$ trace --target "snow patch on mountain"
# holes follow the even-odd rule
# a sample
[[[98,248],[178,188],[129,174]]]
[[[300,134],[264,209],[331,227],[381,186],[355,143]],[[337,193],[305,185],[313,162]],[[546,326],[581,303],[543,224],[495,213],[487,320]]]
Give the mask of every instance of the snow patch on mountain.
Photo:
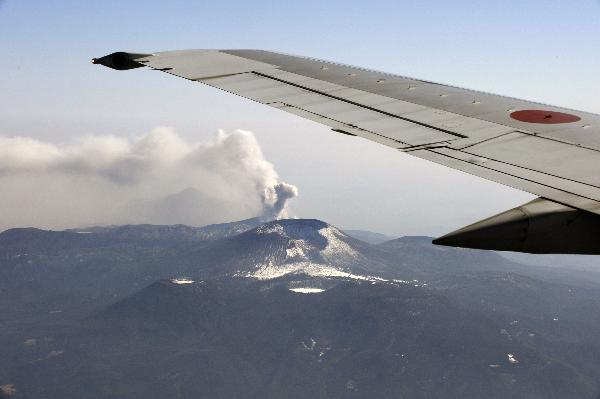
[[[290,291],[298,293],[310,294],[313,293],[320,293],[325,291],[324,289],[318,288],[301,287],[297,288],[289,288]]]
[[[291,240],[290,244],[290,248],[286,248],[286,259],[295,258],[305,258],[306,254],[305,250],[307,246],[306,243],[302,240]]]
[[[301,262],[282,264],[276,264],[271,261],[262,265],[258,265],[254,271],[239,275],[245,277],[254,278],[260,280],[267,280],[279,278],[291,274],[304,274],[313,277],[341,277],[361,279],[366,279],[366,277],[355,275],[349,272],[343,271],[331,266],[321,264],[306,262]]]
[[[279,223],[268,223],[260,226],[256,228],[255,232],[258,234],[262,235],[269,234],[278,234],[282,236],[287,237],[287,235],[285,231],[283,226]]]
[[[194,280],[189,279],[185,278],[175,278],[170,280],[172,284],[183,285],[190,284],[194,283]]]
[[[331,259],[350,258],[357,259],[359,256],[357,252],[347,243],[341,240],[340,236],[348,237],[338,230],[330,226],[318,230],[319,234],[327,240],[327,246],[321,252],[321,253],[325,259]]]
[[[279,278],[287,275],[300,274],[312,277],[341,278],[373,282],[388,282],[402,284],[410,284],[416,286],[422,286],[425,284],[419,284],[416,280],[408,281],[396,279],[390,280],[375,276],[357,274],[338,268],[326,265],[306,262],[302,262],[279,265],[270,262],[267,264],[258,266],[254,271],[245,273],[238,273],[234,276],[239,277],[253,278],[260,280],[269,280]]]

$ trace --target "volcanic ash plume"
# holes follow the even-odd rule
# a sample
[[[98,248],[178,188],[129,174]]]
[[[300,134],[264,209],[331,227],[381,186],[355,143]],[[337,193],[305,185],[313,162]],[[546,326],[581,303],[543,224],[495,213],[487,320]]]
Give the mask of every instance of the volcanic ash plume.
[[[287,208],[288,201],[298,195],[298,190],[296,186],[282,182],[273,186],[270,194],[271,198],[269,201],[265,201],[265,209],[263,215],[266,219],[279,219],[288,217]]]
[[[210,142],[190,142],[183,139],[171,128],[162,127],[135,139],[113,136],[89,136],[69,144],[59,145],[30,138],[0,136],[0,228],[31,226],[47,228],[62,228],[96,224],[152,223],[168,224],[179,223],[198,225],[255,217],[276,218],[285,215],[287,201],[297,195],[297,189],[292,185],[281,183],[273,165],[265,159],[258,143],[251,132],[238,130],[233,133],[220,132]]]

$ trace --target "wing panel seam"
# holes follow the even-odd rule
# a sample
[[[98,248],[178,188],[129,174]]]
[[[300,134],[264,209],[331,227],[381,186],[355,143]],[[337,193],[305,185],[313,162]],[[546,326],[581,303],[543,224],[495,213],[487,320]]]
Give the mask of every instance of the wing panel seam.
[[[326,93],[278,78],[262,73],[256,71],[252,71],[253,74],[266,78],[278,81],[282,83],[296,87],[304,90],[343,102],[391,117],[406,121],[407,122],[415,124],[441,132],[460,138],[468,138],[470,137],[454,132],[433,126],[426,123],[420,122],[391,113],[369,106],[362,104]]]
[[[600,189],[600,186],[596,186],[596,185],[580,181],[565,177],[560,176],[535,169],[528,167],[523,166],[500,160],[486,156],[466,151],[459,150],[460,152],[477,157],[481,157],[487,159],[503,164],[515,167],[529,171],[539,173],[547,176],[564,180],[594,188]]]

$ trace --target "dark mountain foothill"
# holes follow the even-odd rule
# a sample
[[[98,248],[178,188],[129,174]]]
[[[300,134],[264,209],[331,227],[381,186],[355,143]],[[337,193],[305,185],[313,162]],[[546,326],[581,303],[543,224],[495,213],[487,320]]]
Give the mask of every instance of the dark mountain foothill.
[[[558,398],[597,399],[600,389],[600,285],[590,275],[598,277],[593,270],[579,271],[556,265],[522,265],[493,252],[433,246],[429,237],[407,237],[368,244],[322,221],[309,219],[251,220],[203,227],[138,225],[90,228],[57,232],[32,229],[12,229],[0,235],[0,398],[166,398],[208,397],[213,398]]]

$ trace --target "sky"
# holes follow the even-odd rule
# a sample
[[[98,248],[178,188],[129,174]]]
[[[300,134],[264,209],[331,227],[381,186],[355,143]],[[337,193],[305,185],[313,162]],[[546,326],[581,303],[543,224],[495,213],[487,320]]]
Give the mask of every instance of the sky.
[[[326,127],[206,87],[151,70],[118,72],[91,64],[89,59],[120,50],[144,53],[165,50],[201,48],[257,48],[308,56],[600,114],[600,52],[600,2],[595,0],[567,1],[391,1],[369,2],[347,1],[217,1],[213,2],[151,1],[63,1],[59,2],[0,0],[0,136],[6,160],[25,139],[54,153],[78,153],[78,159],[90,155],[85,145],[118,139],[113,147],[133,155],[141,143],[165,140],[190,152],[218,143],[219,128],[238,139],[236,129],[252,132],[260,153],[252,152],[255,162],[272,164],[272,182],[293,184],[299,191],[287,210],[291,216],[322,219],[341,228],[364,229],[395,235],[439,235],[528,201],[531,195],[420,160],[374,143],[333,133]],[[101,189],[98,174],[65,175],[60,168],[45,176],[31,170],[12,175],[10,170],[0,173],[0,229],[28,225],[47,228],[63,228],[86,223],[118,223],[123,213],[106,214],[108,206],[162,200],[180,192],[164,183],[178,178],[155,172],[144,174],[144,186],[151,198],[131,196],[132,183]],[[199,207],[224,197],[228,181],[218,173],[202,169],[198,185],[221,187],[219,196],[200,190]],[[103,213],[95,220],[72,218],[74,206],[82,214],[103,205]],[[217,220],[259,213],[260,205],[253,204],[245,214],[217,214]],[[191,177],[189,163],[179,162],[171,172]],[[95,207],[77,206],[87,201],[93,202]]]

